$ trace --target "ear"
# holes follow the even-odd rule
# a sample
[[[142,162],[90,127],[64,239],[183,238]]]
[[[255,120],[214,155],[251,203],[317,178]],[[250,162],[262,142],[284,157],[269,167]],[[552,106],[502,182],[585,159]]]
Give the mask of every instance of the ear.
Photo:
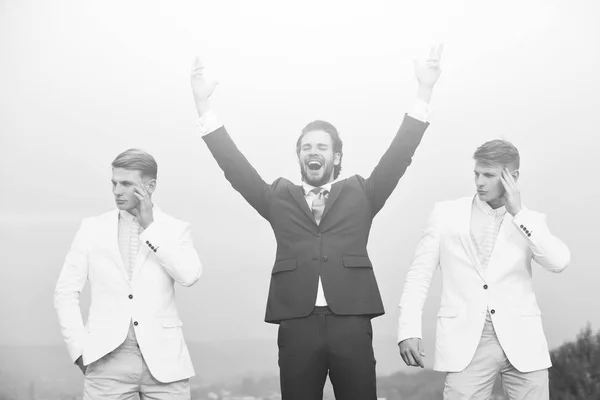
[[[146,184],[148,193],[151,194],[155,191],[156,187],[156,179],[150,179]]]
[[[520,175],[520,171],[518,170],[516,170],[512,172],[512,175],[516,183],[518,180]]]
[[[339,165],[341,161],[341,153],[337,152],[338,153],[334,153],[334,165]]]

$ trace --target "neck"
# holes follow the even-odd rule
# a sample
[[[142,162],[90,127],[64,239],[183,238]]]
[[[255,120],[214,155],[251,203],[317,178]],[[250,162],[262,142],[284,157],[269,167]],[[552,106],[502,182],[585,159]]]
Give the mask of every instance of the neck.
[[[495,200],[487,202],[487,203],[491,208],[495,210],[505,205],[505,200],[501,198]]]

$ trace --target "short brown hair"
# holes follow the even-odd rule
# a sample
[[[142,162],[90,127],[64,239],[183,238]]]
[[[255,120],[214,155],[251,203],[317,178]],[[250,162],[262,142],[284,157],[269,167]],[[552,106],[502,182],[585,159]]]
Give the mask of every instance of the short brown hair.
[[[118,155],[112,163],[112,168],[121,168],[129,170],[138,170],[142,172],[142,176],[148,176],[153,179],[157,179],[157,172],[158,166],[153,156],[142,150],[133,148],[125,151]]]
[[[496,163],[514,166],[515,169],[519,169],[520,165],[520,156],[516,147],[511,143],[505,140],[500,139],[496,139],[487,142],[477,148],[473,156],[476,161],[488,164],[492,164]]]

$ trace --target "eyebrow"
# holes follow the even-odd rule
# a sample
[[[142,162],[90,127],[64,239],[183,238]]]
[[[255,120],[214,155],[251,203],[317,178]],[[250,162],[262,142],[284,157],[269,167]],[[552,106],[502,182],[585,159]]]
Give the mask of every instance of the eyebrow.
[[[116,181],[113,179],[111,179],[111,181],[114,185],[114,183],[119,183],[123,184],[126,183],[130,184],[134,184],[134,182],[132,181],[126,180],[120,181]]]
[[[314,146],[323,147],[329,147],[329,143],[319,142],[314,144],[316,145]],[[312,147],[313,144],[311,143],[305,143],[301,145],[301,147],[305,147],[310,146]]]

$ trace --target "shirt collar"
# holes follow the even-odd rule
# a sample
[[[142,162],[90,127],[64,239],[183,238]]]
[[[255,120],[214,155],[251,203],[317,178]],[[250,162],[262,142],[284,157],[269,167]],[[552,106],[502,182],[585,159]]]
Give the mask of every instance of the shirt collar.
[[[127,211],[123,210],[119,210],[119,218],[127,222],[133,222],[136,217]]]
[[[302,186],[305,196],[309,194],[311,191],[312,190],[316,188],[316,187],[309,184],[305,182],[302,182]],[[336,181],[331,181],[324,185],[320,186],[321,188],[331,192],[331,188],[334,182]]]
[[[499,216],[503,216],[506,212],[506,207],[502,206],[494,210],[488,203],[481,200],[477,194],[476,193],[474,200],[474,201],[481,210],[487,215],[493,214],[497,214]]]

